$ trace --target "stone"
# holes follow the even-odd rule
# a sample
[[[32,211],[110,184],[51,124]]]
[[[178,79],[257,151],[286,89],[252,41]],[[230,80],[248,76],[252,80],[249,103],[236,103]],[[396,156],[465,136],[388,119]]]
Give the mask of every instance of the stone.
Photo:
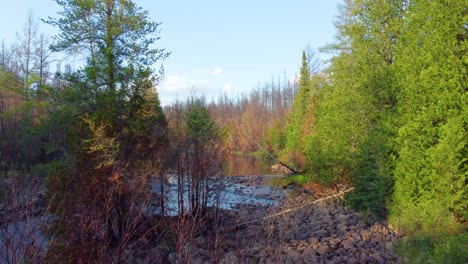
[[[315,237],[310,237],[308,240],[308,241],[311,245],[316,244],[320,241]]]
[[[261,251],[261,247],[251,247],[249,253],[252,255],[258,255]]]
[[[226,253],[224,257],[221,259],[220,263],[227,264],[235,263],[239,263],[239,259],[234,251],[233,251]]]
[[[204,259],[201,257],[195,257],[190,259],[190,263],[197,264],[201,264],[205,263]]]
[[[176,263],[176,262],[178,258],[178,257],[177,253],[173,252],[168,255],[168,259],[170,263]]]
[[[385,260],[379,255],[381,254],[375,253],[373,254],[372,254],[368,257],[368,261],[371,263],[379,263],[377,264],[385,263]]]
[[[299,253],[296,251],[292,249],[286,248],[287,249],[283,249],[283,251],[288,258],[291,258],[299,256]]]
[[[371,236],[371,232],[368,230],[363,229],[360,233],[362,237],[364,240],[368,240]]]
[[[299,230],[295,232],[295,239],[298,240],[305,240],[310,236],[308,232],[306,231]]]
[[[357,247],[360,248],[365,248],[366,246],[366,242],[362,240],[361,240],[357,243]]]
[[[384,242],[384,246],[385,250],[389,251],[393,251],[393,243],[391,242]]]
[[[318,229],[315,233],[318,237],[322,238],[324,237],[328,237],[330,234],[327,230],[321,229],[319,231]]]
[[[317,251],[321,256],[325,255],[330,252],[330,247],[327,245],[320,245],[317,247]]]
[[[342,245],[344,249],[349,250],[353,249],[354,248],[354,244],[352,239],[349,238],[341,242],[341,246]]]
[[[349,216],[342,213],[339,213],[335,216],[336,218],[339,222],[343,222],[347,220],[349,217]]]
[[[313,249],[311,248],[307,248],[303,250],[302,255],[305,256],[314,256],[318,253]]]
[[[265,259],[268,257],[268,253],[264,250],[262,250],[258,253],[258,257],[262,259],[262,258]]]
[[[360,260],[363,262],[366,262],[368,260],[368,256],[365,252],[361,252],[360,256]]]
[[[342,223],[337,226],[338,230],[343,231],[341,232],[346,232],[350,230],[348,226],[346,224]]]

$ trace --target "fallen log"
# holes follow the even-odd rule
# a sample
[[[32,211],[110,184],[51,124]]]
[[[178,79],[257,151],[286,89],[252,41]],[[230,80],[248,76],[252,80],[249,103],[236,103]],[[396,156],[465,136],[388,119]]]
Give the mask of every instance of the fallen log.
[[[237,227],[244,225],[260,222],[269,219],[276,217],[293,212],[318,203],[323,201],[341,197],[345,194],[354,190],[354,187],[348,189],[332,195],[312,201],[312,202],[293,208],[290,208],[271,215],[266,216],[261,218],[248,221],[240,223],[235,225]]]

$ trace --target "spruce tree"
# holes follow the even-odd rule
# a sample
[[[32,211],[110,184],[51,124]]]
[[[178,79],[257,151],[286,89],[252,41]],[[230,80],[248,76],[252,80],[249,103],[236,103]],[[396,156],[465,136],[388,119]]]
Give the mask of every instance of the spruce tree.
[[[311,78],[309,69],[308,60],[305,50],[302,53],[302,57],[299,80],[298,89],[293,102],[292,111],[289,117],[289,122],[286,128],[285,138],[286,136],[285,148],[282,152],[283,159],[288,163],[297,168],[303,166],[302,162],[303,158],[302,149],[303,145],[302,145],[304,137],[303,131],[305,118],[309,113],[309,108],[311,92]]]

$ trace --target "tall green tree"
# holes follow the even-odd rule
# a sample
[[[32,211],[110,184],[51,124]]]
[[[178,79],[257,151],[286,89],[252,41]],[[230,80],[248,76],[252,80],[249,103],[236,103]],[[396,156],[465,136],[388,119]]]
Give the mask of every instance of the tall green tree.
[[[309,110],[311,94],[311,73],[309,67],[309,63],[310,59],[308,58],[305,50],[303,50],[300,70],[299,81],[296,95],[295,95],[292,107],[292,111],[288,118],[288,123],[285,128],[285,148],[280,152],[281,157],[280,158],[294,167],[302,169],[304,164],[304,156],[302,150],[304,135],[305,120],[309,114]]]
[[[353,182],[355,186],[352,205],[362,210],[368,209],[382,215],[385,210],[386,198],[391,187],[391,166],[392,142],[394,131],[392,122],[396,104],[396,95],[398,91],[392,66],[395,58],[395,48],[400,30],[402,15],[401,9],[402,1],[374,1],[355,1],[346,1],[337,24],[339,31],[337,42],[324,48],[325,51],[333,51],[336,55],[332,58],[330,66],[326,71],[329,80],[320,94],[316,117],[315,133],[308,138],[306,145],[309,170],[320,179],[328,181],[340,178]]]
[[[59,18],[49,18],[46,22],[58,28],[60,33],[54,37],[53,50],[71,54],[82,53],[87,60],[87,64],[67,77],[70,86],[63,91],[58,91],[56,96],[55,111],[51,118],[57,122],[64,124],[63,128],[67,136],[68,147],[65,157],[71,157],[72,162],[67,162],[69,169],[58,168],[49,178],[47,184],[51,198],[61,197],[55,204],[65,215],[63,227],[69,241],[63,254],[68,256],[88,258],[99,257],[108,257],[109,250],[118,250],[117,256],[121,257],[124,243],[128,242],[128,235],[141,213],[143,203],[150,193],[148,183],[152,176],[162,168],[162,153],[167,143],[166,122],[155,88],[159,77],[154,72],[154,66],[169,55],[165,50],[153,47],[158,39],[159,24],[151,21],[148,13],[129,0],[56,0],[63,10],[59,12]],[[80,220],[74,218],[77,213],[84,216]],[[78,231],[76,226],[89,227]],[[105,258],[100,261],[110,261]]]
[[[466,0],[458,1],[434,1],[419,0],[410,2],[406,7],[407,12],[404,27],[404,33],[401,39],[398,51],[397,71],[402,90],[398,97],[399,128],[397,140],[398,157],[396,161],[394,201],[392,205],[391,220],[407,233],[421,232],[435,233],[456,227],[456,218],[466,219],[468,207],[467,184],[467,158],[468,151],[467,122],[468,113],[467,109],[468,59],[467,25],[468,17]]]
[[[222,156],[221,141],[221,133],[219,128],[210,116],[204,100],[192,98],[188,103],[187,108],[186,117],[185,115],[187,130],[187,152],[191,157],[190,168],[187,173],[191,181],[191,190],[190,199],[192,212],[196,212],[201,209],[207,209],[209,197],[211,191],[208,185],[208,178],[213,178],[220,172]]]
[[[302,59],[300,71],[298,88],[297,93],[294,99],[293,110],[291,116],[291,124],[287,127],[286,144],[286,148],[291,149],[299,149],[300,142],[302,137],[301,132],[303,124],[304,119],[308,109],[310,96],[310,75],[308,61],[307,56],[305,50],[302,53]]]
[[[55,42],[51,50],[62,51],[72,54],[84,54],[88,60],[87,72],[89,77],[98,88],[104,87],[109,90],[114,90],[128,81],[126,69],[130,67],[137,69],[151,66],[169,55],[164,49],[156,49],[153,45],[160,38],[157,34],[160,24],[150,20],[148,12],[139,7],[132,1],[126,0],[122,1],[108,0],[83,0],[79,1],[65,0],[55,0],[64,9],[59,12],[60,18],[49,18],[46,22],[58,28],[61,32],[54,38]]]

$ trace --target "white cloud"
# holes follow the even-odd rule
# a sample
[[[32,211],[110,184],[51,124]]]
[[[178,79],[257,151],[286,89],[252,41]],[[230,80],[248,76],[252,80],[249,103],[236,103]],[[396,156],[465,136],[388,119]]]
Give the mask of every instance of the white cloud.
[[[169,105],[177,99],[184,100],[189,96],[194,94],[203,95],[210,97],[216,95],[219,90],[213,83],[207,80],[203,79],[188,80],[181,76],[177,75],[173,75],[165,78],[160,84],[157,89],[162,105],[165,106]]]
[[[198,68],[194,70],[195,73],[200,74],[206,74],[210,72],[209,69],[202,69]]]
[[[163,80],[159,88],[160,93],[165,92],[174,92],[181,91],[187,89],[188,86],[189,88],[189,82],[182,77],[180,76],[174,75],[176,76],[168,76],[167,79]]]
[[[221,72],[223,72],[221,68],[217,67],[218,68],[214,68],[211,72],[211,74],[217,76],[221,74],[223,73]]]
[[[291,84],[298,84],[300,79],[300,75],[298,74],[296,74],[292,76],[289,81]]]
[[[232,84],[228,83],[225,83],[223,87],[223,91],[227,93],[232,91]]]
[[[195,71],[194,72],[198,74],[205,74],[209,75],[218,76],[222,74],[223,72],[222,68],[218,67],[216,67],[212,69],[205,68],[201,68],[195,69]]]

